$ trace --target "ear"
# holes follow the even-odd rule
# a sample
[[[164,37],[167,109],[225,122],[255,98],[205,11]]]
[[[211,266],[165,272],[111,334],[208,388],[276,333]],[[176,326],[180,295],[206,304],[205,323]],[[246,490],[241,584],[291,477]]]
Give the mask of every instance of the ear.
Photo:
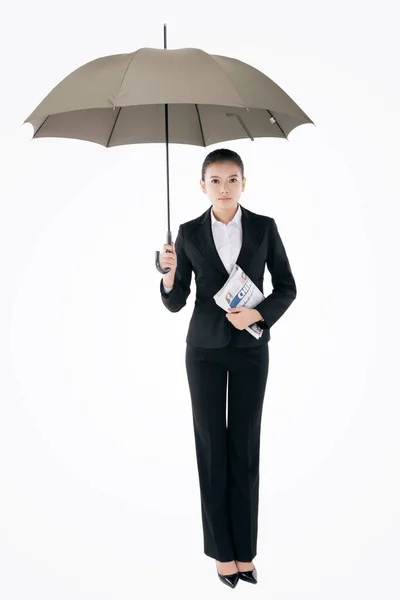
[[[199,183],[200,183],[200,186],[204,194],[205,193],[206,193],[205,185],[203,180],[201,179]]]
[[[244,191],[246,186],[246,182],[247,182],[246,178],[243,178],[242,183],[242,191]]]

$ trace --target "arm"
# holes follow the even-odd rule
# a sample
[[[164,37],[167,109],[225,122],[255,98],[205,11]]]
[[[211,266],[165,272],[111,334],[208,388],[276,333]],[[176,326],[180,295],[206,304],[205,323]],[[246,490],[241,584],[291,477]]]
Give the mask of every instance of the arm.
[[[296,297],[297,293],[296,286],[285,249],[279,234],[275,220],[271,219],[270,226],[267,257],[266,258],[268,269],[271,275],[273,290],[267,297],[254,308],[261,316],[264,320],[256,323],[263,329],[270,328],[280,318],[289,307]]]
[[[173,286],[168,293],[164,288],[163,278],[161,278],[160,285],[160,291],[162,300],[167,309],[173,312],[177,312],[183,308],[186,304],[187,298],[190,293],[190,287],[192,276],[192,265],[185,252],[182,226],[180,224],[175,242],[175,249],[177,261],[177,266]]]

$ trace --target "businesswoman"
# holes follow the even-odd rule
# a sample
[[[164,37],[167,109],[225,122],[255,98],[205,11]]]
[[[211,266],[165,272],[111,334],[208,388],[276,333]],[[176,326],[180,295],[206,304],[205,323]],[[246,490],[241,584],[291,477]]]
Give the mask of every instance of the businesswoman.
[[[160,257],[160,265],[172,269],[159,281],[162,301],[168,310],[175,313],[184,307],[190,292],[192,272],[196,280],[196,299],[187,334],[185,361],[192,406],[194,432],[200,491],[205,554],[215,559],[219,580],[234,588],[239,579],[257,584],[257,573],[253,560],[257,552],[260,433],[263,402],[268,374],[270,329],[296,298],[296,287],[286,252],[273,218],[255,213],[238,203],[246,184],[243,162],[238,154],[228,149],[222,148],[209,153],[203,163],[200,184],[212,205],[199,217],[180,225],[175,243],[164,244]],[[271,275],[273,291],[254,308],[234,308],[227,313],[216,304],[213,297],[225,283],[235,264],[239,265],[263,293],[265,263]],[[251,335],[245,328],[255,322],[263,331],[259,340]],[[228,416],[226,420],[226,402],[228,398]]]

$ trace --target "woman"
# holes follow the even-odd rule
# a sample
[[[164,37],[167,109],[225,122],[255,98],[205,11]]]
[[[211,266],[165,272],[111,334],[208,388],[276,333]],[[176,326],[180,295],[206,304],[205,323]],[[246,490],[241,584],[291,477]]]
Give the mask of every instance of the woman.
[[[200,491],[205,554],[215,559],[219,579],[234,588],[239,578],[257,584],[257,573],[253,561],[256,554],[258,519],[260,430],[263,402],[268,372],[270,328],[284,313],[296,297],[296,286],[285,250],[273,218],[253,213],[238,203],[246,184],[243,163],[239,155],[229,149],[218,149],[207,155],[202,166],[201,189],[208,197],[212,206],[200,216],[179,226],[176,243],[164,244],[160,257],[160,265],[171,270],[161,278],[160,291],[163,304],[174,313],[185,307],[194,271],[196,282],[196,300],[186,339],[186,367],[191,399]],[[213,297],[225,283],[235,263],[239,265],[262,292],[265,264],[271,273],[273,292],[254,308],[239,307],[226,312],[217,305]],[[256,322],[263,331],[259,340],[251,335],[245,328]],[[226,423],[226,400],[228,396],[228,419]]]

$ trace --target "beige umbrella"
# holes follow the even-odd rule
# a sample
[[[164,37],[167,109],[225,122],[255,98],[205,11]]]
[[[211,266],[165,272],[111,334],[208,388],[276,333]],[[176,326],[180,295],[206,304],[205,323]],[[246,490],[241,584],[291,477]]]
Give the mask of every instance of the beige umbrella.
[[[234,58],[209,54],[199,48],[166,49],[166,25],[164,25],[164,49],[142,48],[127,54],[118,54],[95,59],[80,67],[63,79],[44,99],[24,122],[32,125],[34,129],[33,138],[48,137],[71,138],[89,141],[108,147],[139,143],[166,143],[168,232],[167,243],[171,244],[169,204],[169,162],[168,143],[197,145],[205,147],[219,142],[245,138],[271,137],[284,138],[297,126],[308,123],[315,124],[280,87],[264,74],[248,64]],[[162,274],[169,272],[169,268],[163,270],[159,264],[159,252],[156,250],[156,267]]]

